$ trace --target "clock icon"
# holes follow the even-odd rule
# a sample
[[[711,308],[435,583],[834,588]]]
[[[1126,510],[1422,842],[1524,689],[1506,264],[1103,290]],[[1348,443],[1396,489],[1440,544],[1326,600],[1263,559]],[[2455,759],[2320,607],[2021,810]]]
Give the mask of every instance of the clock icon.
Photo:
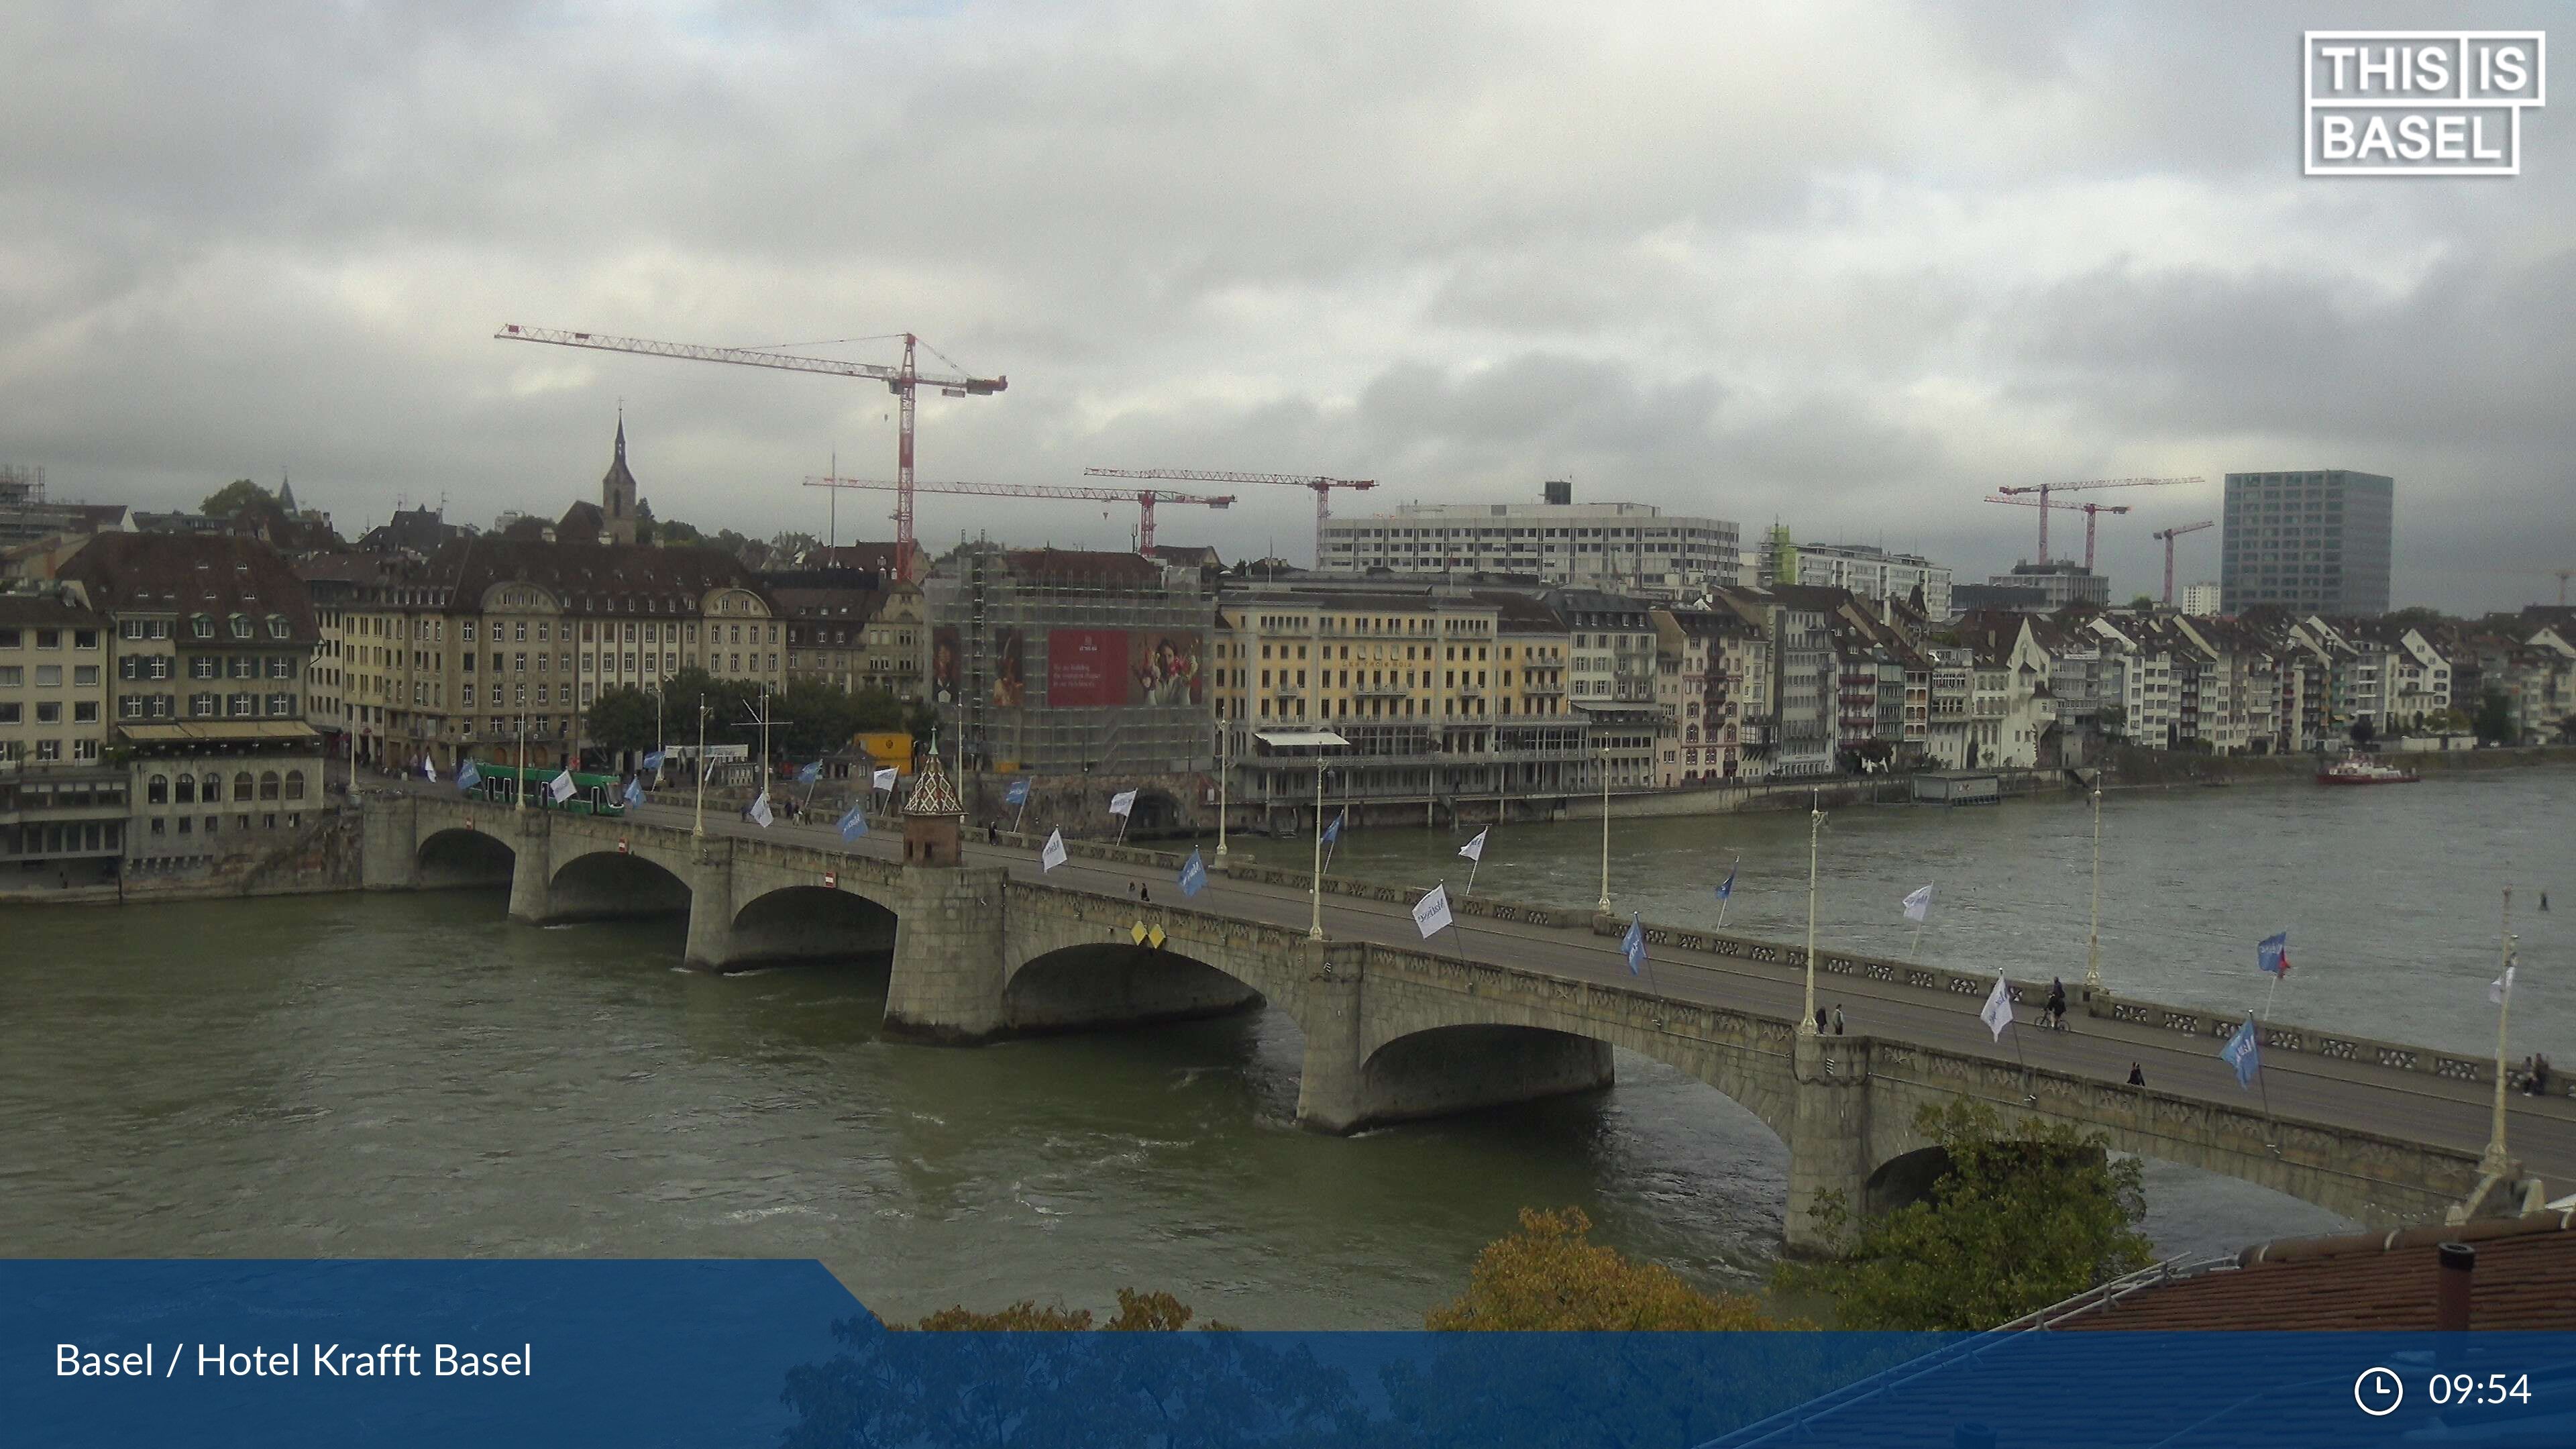
[[[2396,1372],[2384,1367],[2372,1367],[2361,1373],[2356,1379],[2353,1392],[2356,1403],[2362,1412],[2373,1417],[2383,1417],[2395,1411],[2401,1405],[2404,1395],[2403,1384]]]

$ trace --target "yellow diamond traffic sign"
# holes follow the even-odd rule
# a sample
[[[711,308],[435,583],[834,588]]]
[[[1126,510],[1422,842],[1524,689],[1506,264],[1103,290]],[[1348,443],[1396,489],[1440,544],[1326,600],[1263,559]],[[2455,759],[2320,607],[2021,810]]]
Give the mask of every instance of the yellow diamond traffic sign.
[[[1148,932],[1145,923],[1140,920],[1131,927],[1131,938],[1138,944],[1142,945],[1146,940]]]
[[[1156,925],[1150,932],[1147,938],[1149,944],[1154,948],[1159,950],[1167,939],[1166,934],[1160,926]]]

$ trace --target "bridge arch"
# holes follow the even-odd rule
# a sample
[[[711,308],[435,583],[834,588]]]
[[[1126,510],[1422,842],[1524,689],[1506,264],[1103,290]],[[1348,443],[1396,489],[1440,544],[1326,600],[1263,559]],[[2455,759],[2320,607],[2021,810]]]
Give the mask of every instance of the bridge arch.
[[[1070,1031],[1106,1024],[1126,1025],[1192,1019],[1256,1009],[1266,1003],[1262,992],[1241,977],[1182,952],[1113,939],[1062,946],[1037,954],[1011,972],[1003,991],[1003,1015],[1013,1030],[1024,1032]]]
[[[733,914],[725,968],[785,961],[827,959],[892,953],[897,942],[898,916],[896,910],[868,896],[844,889],[811,884],[774,888],[747,901]]]
[[[555,921],[678,914],[691,910],[692,894],[688,881],[665,866],[642,855],[608,850],[583,853],[558,866],[548,884],[546,918]]]
[[[506,842],[488,832],[467,828],[450,828],[434,832],[421,842],[414,859],[419,890],[507,887],[511,884],[516,862],[516,851]]]

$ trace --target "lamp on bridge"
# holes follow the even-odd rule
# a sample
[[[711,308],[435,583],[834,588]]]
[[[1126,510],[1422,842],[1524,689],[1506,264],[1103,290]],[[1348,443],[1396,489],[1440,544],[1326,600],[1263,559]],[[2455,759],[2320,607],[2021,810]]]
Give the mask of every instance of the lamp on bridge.
[[[935,751],[926,755],[903,811],[904,859],[906,865],[953,867],[962,865],[961,840],[964,808]]]

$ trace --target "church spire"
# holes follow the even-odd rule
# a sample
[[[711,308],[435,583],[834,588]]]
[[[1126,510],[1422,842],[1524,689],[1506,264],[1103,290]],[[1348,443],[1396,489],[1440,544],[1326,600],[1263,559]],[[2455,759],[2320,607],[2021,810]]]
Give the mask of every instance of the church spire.
[[[617,543],[634,543],[636,538],[636,504],[637,484],[628,466],[621,404],[619,412],[611,465],[602,479],[600,511],[610,541]]]

